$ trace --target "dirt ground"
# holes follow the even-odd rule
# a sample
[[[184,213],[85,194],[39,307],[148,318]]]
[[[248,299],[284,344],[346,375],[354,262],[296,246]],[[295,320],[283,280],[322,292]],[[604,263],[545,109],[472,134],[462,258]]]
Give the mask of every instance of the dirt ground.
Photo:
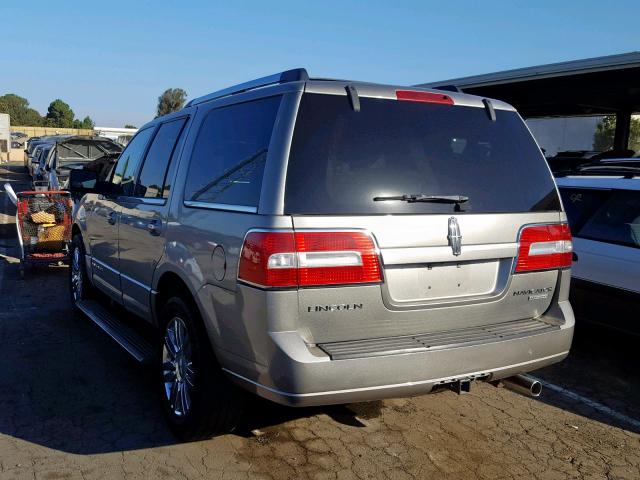
[[[4,193],[0,197],[0,479],[54,479],[155,478],[382,479],[435,478],[640,479],[640,396],[637,340],[579,327],[572,354],[564,363],[534,373],[547,384],[540,399],[533,399],[486,384],[474,385],[470,394],[459,396],[450,391],[408,399],[309,409],[289,409],[256,400],[247,415],[247,426],[237,433],[199,442],[180,445],[165,426],[148,370],[140,366],[88,320],[73,318],[68,300],[66,267],[43,268],[20,276],[12,207]],[[0,166],[0,185],[9,180],[17,190],[26,189],[26,178],[19,163]]]

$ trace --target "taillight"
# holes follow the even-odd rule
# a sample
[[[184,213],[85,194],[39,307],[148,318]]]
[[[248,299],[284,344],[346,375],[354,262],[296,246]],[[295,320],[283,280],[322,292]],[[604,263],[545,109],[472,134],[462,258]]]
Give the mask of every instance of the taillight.
[[[529,226],[522,229],[519,240],[519,252],[515,272],[523,272],[563,268],[570,267],[572,262],[572,237],[568,224],[537,225]]]
[[[454,105],[454,101],[449,95],[438,93],[407,90],[396,90],[396,96],[397,100],[409,101],[427,103],[450,105]]]
[[[267,287],[284,287],[338,285],[381,282],[382,278],[380,263],[372,237],[364,232],[341,231],[337,232],[324,231],[312,232],[251,232],[247,235],[241,252],[238,278],[249,283]]]
[[[250,232],[245,239],[240,258],[238,277],[246,281],[260,285],[278,287],[288,287],[297,285],[297,275],[294,255],[295,245],[293,232]]]

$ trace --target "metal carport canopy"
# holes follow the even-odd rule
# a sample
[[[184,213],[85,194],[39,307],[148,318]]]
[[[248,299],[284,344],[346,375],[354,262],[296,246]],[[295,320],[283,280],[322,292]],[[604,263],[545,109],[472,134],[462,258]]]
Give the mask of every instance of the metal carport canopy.
[[[525,118],[532,117],[613,114],[617,115],[616,149],[625,148],[628,141],[630,115],[640,111],[640,51],[621,54],[524,68],[468,77],[426,83],[418,86],[433,88],[448,88],[454,86],[466,93],[503,100],[513,105]]]

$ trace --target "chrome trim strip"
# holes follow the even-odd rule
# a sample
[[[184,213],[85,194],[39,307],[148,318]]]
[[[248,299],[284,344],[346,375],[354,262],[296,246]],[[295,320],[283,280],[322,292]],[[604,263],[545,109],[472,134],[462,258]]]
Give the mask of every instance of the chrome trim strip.
[[[152,291],[151,287],[148,286],[124,274],[120,273],[120,276],[124,279],[125,279],[134,284],[150,292]]]
[[[183,203],[186,207],[199,208],[214,210],[232,211],[236,212],[251,213],[257,213],[258,208],[254,206],[237,205],[227,204],[215,203],[195,201],[186,201],[186,199]]]
[[[112,267],[101,261],[92,256],[91,259],[91,261],[96,263],[119,275],[120,275],[120,272]]]
[[[161,198],[139,198],[140,201],[145,204],[156,205],[166,205],[167,199]]]
[[[101,261],[91,257],[91,261],[97,263],[123,278],[140,287],[152,293],[156,292],[150,287],[124,274],[110,266]]]
[[[518,251],[518,243],[500,243],[498,244],[482,244],[462,245],[462,251],[461,255],[457,257],[453,256],[451,246],[411,247],[399,247],[382,249],[382,257],[386,265],[395,265],[425,263],[450,262],[459,262],[479,260],[486,260],[517,257]]]

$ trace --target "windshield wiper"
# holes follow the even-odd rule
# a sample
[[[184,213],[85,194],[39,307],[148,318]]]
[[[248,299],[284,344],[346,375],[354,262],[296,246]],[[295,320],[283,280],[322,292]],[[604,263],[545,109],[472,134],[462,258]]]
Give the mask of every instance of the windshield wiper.
[[[469,197],[461,195],[429,195],[418,194],[414,195],[384,196],[378,197],[374,197],[372,201],[405,201],[409,203],[423,202],[434,203],[460,204],[469,201]]]

